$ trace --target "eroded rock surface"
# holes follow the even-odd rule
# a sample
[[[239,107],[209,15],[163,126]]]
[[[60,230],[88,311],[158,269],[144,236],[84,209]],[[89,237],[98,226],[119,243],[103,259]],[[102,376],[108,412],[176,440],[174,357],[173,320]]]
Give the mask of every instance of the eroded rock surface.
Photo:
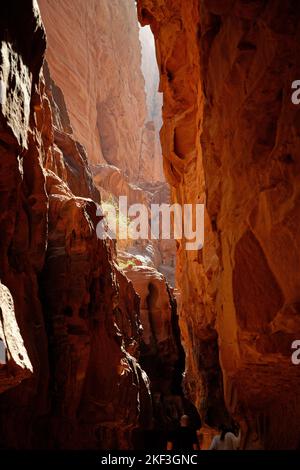
[[[177,428],[181,416],[185,413],[189,414],[192,425],[198,428],[200,424],[199,416],[196,410],[184,395],[182,385],[182,376],[185,365],[185,355],[181,343],[180,331],[178,323],[177,304],[173,289],[169,287],[163,275],[153,267],[135,263],[127,266],[124,270],[127,276],[132,282],[134,288],[140,297],[140,313],[143,330],[139,360],[143,368],[149,376],[153,403],[153,417],[152,426],[143,433],[144,439],[142,445],[146,448],[155,448],[165,449],[170,433]],[[137,446],[141,445],[141,441]]]
[[[266,2],[175,0],[168,1],[138,0],[138,9],[141,25],[150,24],[155,37],[158,61],[161,74],[160,89],[164,94],[162,144],[166,177],[172,187],[173,200],[181,202],[206,202],[205,243],[202,252],[186,252],[183,244],[178,245],[177,281],[182,291],[181,326],[188,358],[186,388],[202,416],[209,424],[214,425],[226,418],[226,409],[243,424],[244,448],[262,447],[268,449],[297,448],[300,442],[299,411],[297,392],[300,381],[300,369],[291,363],[291,342],[299,337],[299,214],[300,206],[299,187],[299,109],[291,103],[291,83],[299,76],[299,7],[292,1],[283,2],[271,1]]]
[[[86,149],[90,163],[105,163],[119,167],[133,182],[142,177],[146,169],[149,180],[162,180],[161,161],[161,152],[156,138],[151,140],[151,134],[145,124],[148,120],[146,103],[145,84],[141,69],[141,46],[139,40],[139,30],[134,2],[130,0],[101,0],[53,2],[49,0],[39,0],[43,21],[46,27],[48,43],[47,58],[54,80],[63,92],[75,137]]]
[[[23,380],[31,375],[33,371],[32,366],[25,347],[16,319],[14,307],[13,298],[8,288],[0,282],[0,331],[1,351],[0,374],[0,393],[19,384]]]
[[[148,378],[136,360],[141,339],[138,297],[127,278],[114,268],[110,243],[98,239],[96,235],[96,204],[100,196],[93,182],[85,151],[74,135],[61,90],[53,82],[46,67],[43,74],[42,67],[46,43],[45,34],[36,3],[28,0],[17,4],[6,4],[1,13],[0,24],[1,53],[0,68],[1,89],[0,136],[1,169],[0,173],[1,211],[0,275],[5,293],[4,303],[1,307],[1,338],[6,341],[7,364],[0,364],[0,423],[1,448],[131,448],[131,432],[138,426],[147,426],[151,421],[151,403]],[[14,371],[14,380],[9,374]]]

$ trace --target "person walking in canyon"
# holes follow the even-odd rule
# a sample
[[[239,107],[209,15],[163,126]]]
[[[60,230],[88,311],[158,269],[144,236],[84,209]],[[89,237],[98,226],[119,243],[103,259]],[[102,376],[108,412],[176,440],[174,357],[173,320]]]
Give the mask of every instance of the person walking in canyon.
[[[170,437],[167,443],[167,450],[185,451],[192,450],[200,450],[196,430],[190,426],[190,420],[188,415],[183,415],[180,420],[180,426]]]
[[[220,435],[216,435],[212,440],[209,450],[238,450],[240,445],[241,437],[241,431],[239,425],[235,424],[232,428],[230,428],[222,424],[219,428],[221,432]],[[236,431],[238,431],[238,435],[235,434]]]

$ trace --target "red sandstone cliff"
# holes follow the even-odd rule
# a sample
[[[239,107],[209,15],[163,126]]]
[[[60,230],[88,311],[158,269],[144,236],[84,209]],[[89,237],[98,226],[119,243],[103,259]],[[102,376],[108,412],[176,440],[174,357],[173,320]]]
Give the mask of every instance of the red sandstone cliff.
[[[152,171],[145,167],[146,162],[150,167],[155,165],[154,173],[157,180],[164,181],[163,164],[163,160],[161,154],[161,147],[159,133],[162,126],[162,93],[159,93],[159,73],[156,58],[154,38],[152,33],[149,27],[140,28],[139,35],[141,45],[142,57],[141,66],[145,82],[146,99],[147,109],[147,123],[144,128],[143,133],[143,146],[142,148],[144,168],[140,169],[140,176],[152,174]]]
[[[46,64],[43,76],[42,65],[46,43],[44,30],[36,4],[28,0],[16,9],[13,3],[2,9],[0,21],[1,47],[0,71],[1,89],[1,172],[0,267],[1,283],[0,300],[1,304],[0,333],[6,352],[6,363],[0,365],[0,417],[1,447],[26,448],[127,448],[131,446],[131,434],[134,428],[151,423],[151,406],[148,378],[136,360],[141,337],[141,327],[139,317],[139,299],[128,279],[114,268],[110,246],[96,237],[96,202],[99,196],[87,164],[87,154],[73,134],[62,93],[51,79]]]
[[[67,89],[68,100],[52,77],[52,65],[43,61],[46,43],[45,34],[38,10],[27,0],[19,12],[13,15],[13,7],[7,7],[1,21],[2,60],[0,64],[1,94],[1,202],[3,210],[1,229],[0,337],[6,357],[0,364],[0,436],[3,447],[24,448],[131,448],[139,435],[143,447],[149,445],[140,436],[149,429],[167,431],[190,404],[182,396],[181,377],[184,365],[184,354],[180,344],[175,301],[162,275],[154,268],[138,268],[138,281],[131,282],[118,265],[115,245],[111,242],[98,240],[96,234],[96,203],[100,202],[99,189],[116,195],[127,194],[130,202],[149,202],[169,196],[164,183],[152,183],[156,173],[154,161],[160,154],[151,151],[155,146],[156,130],[149,122],[141,133],[141,152],[148,161],[139,161],[141,171],[149,176],[150,183],[143,178],[143,188],[135,187],[120,169],[107,165],[95,165],[91,171],[86,148],[77,139],[77,131],[73,132],[74,121],[68,107],[81,109],[76,94]],[[145,303],[149,283],[162,292],[149,311],[149,316],[153,315],[153,333],[156,343],[154,350],[149,350],[148,321],[140,316],[140,300]],[[160,245],[157,241],[155,246],[143,247],[158,266],[174,255],[174,243],[167,253],[160,253]],[[132,136],[142,129],[143,122],[138,120],[129,130]],[[118,120],[116,136],[126,144],[122,128],[122,121]],[[114,95],[125,93],[118,80]],[[156,403],[152,414],[153,397],[149,387],[155,392]],[[145,363],[150,380],[138,361]],[[130,156],[134,164],[136,156],[132,147]],[[166,446],[162,434],[159,446]],[[83,86],[84,81],[81,76],[78,85]],[[137,33],[135,46],[140,47]],[[27,29],[20,27],[24,19]],[[124,123],[131,123],[127,115]],[[135,253],[142,253],[137,245]],[[154,364],[159,364],[160,375]]]
[[[161,133],[165,172],[172,189],[172,199],[181,202],[207,202],[205,248],[197,253],[184,251],[184,241],[178,244],[177,282],[182,291],[180,324],[187,356],[186,391],[207,423],[214,426],[231,414],[242,423],[244,448],[298,448],[300,437],[297,391],[300,381],[299,369],[290,363],[291,342],[299,337],[299,244],[298,225],[299,199],[298,110],[290,102],[290,85],[299,72],[299,10],[294,2],[258,2],[199,0],[138,0],[140,23],[150,23],[155,36],[164,102],[164,126]],[[174,320],[173,302],[160,275],[152,267],[138,266],[127,270],[141,297],[145,336],[142,340],[138,296],[129,280],[117,267],[113,248],[95,238],[95,201],[100,200],[88,164],[88,155],[72,129],[73,122],[62,92],[52,79],[46,64],[42,73],[46,36],[37,10],[26,0],[18,10],[5,4],[0,17],[1,58],[0,63],[0,187],[1,191],[0,246],[0,336],[5,345],[6,363],[0,363],[0,434],[2,447],[60,447],[130,448],[134,429],[150,426],[152,418],[148,380],[137,359],[148,368],[156,395],[173,404],[170,384],[180,382],[173,369],[183,367],[177,329],[168,322]],[[80,16],[74,2],[74,17],[80,25],[90,17]],[[133,175],[130,159],[125,157],[123,169]],[[151,364],[159,364],[166,375],[161,377]],[[136,192],[124,184],[134,199]],[[79,109],[82,96],[75,94]],[[118,182],[125,183],[118,171]],[[85,127],[84,139],[91,131]]]
[[[158,62],[161,74],[160,89],[164,95],[162,144],[166,177],[172,187],[174,202],[207,202],[205,248],[200,252],[186,252],[182,243],[178,248],[177,281],[182,290],[181,326],[188,358],[186,388],[207,423],[215,424],[224,418],[223,396],[227,410],[242,423],[245,448],[296,448],[300,442],[299,413],[297,391],[300,381],[300,369],[291,364],[291,342],[300,335],[299,308],[299,210],[300,206],[299,181],[299,111],[291,102],[290,84],[299,76],[299,9],[295,2],[223,0],[167,0],[138,0],[138,9],[141,25],[150,24],[155,37]]]
[[[139,30],[134,2],[130,0],[100,0],[55,2],[48,0],[38,0],[47,34],[47,60],[50,66],[52,76],[64,95],[75,137],[86,148],[89,160],[93,163],[106,163],[117,166],[132,180],[143,179],[146,170],[148,180],[161,180],[161,153],[156,141],[151,141],[151,132],[144,125],[147,119],[145,84],[141,69],[141,46],[139,40]]]

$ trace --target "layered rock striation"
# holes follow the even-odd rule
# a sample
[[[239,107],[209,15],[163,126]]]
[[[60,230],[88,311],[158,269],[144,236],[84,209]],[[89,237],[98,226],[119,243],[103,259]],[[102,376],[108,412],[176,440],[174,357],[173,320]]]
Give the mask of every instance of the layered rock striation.
[[[52,76],[64,95],[75,137],[85,147],[90,163],[105,163],[119,167],[133,182],[143,178],[145,170],[149,180],[162,180],[161,161],[161,152],[157,141],[151,137],[151,132],[146,124],[149,120],[147,114],[145,83],[141,69],[141,46],[139,40],[139,30],[134,2],[130,0],[102,0],[55,2],[48,0],[38,0],[47,33],[47,60],[50,66]]]

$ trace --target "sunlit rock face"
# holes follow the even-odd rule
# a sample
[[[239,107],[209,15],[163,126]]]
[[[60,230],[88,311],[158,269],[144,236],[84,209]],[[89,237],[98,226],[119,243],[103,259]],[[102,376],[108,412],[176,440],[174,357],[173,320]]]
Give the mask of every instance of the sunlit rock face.
[[[128,0],[93,0],[85,1],[81,0],[58,2],[47,0],[39,0],[42,17],[47,33],[48,46],[46,54],[52,76],[64,95],[75,137],[86,149],[90,163],[106,163],[117,166],[133,181],[144,179],[146,174],[149,180],[162,180],[161,154],[157,140],[153,139],[149,130],[144,125],[149,119],[147,115],[145,84],[141,68],[141,45],[139,39],[139,29],[134,1]]]
[[[100,2],[94,0],[87,2],[79,0],[63,2],[52,2],[48,0],[40,0],[39,4],[48,39],[47,57],[54,80],[63,91],[75,136],[86,148],[91,162],[105,162],[116,165],[131,174],[139,159],[141,132],[146,113],[144,83],[139,65],[141,60],[140,51],[136,38],[138,34],[138,27],[134,5],[130,2],[124,2],[104,0]],[[122,71],[119,64],[124,64]]]
[[[161,147],[159,134],[162,124],[162,93],[159,92],[159,74],[156,57],[154,38],[150,28],[146,27],[142,28],[140,26],[139,37],[141,43],[142,59],[141,66],[145,82],[146,99],[147,109],[147,122],[143,130],[142,145],[142,161],[144,167],[140,169],[140,175],[145,181],[149,181],[149,175],[153,175],[153,181],[164,181],[163,162],[161,155]]]
[[[13,298],[8,288],[0,282],[0,310],[1,314],[0,323],[0,393],[19,384],[25,379],[31,376],[33,369],[29,358],[16,320]]]
[[[149,26],[139,28],[139,37],[141,44],[142,59],[141,66],[145,82],[146,99],[147,109],[147,115],[148,121],[154,121],[156,129],[159,131],[162,125],[162,117],[161,113],[162,103],[162,93],[159,92],[159,72],[156,57],[155,44],[152,32]]]
[[[0,36],[1,44],[0,67],[1,98],[0,109],[0,152],[1,156],[0,177],[0,202],[1,206],[0,229],[0,336],[2,348],[0,366],[0,428],[1,448],[132,448],[132,431],[139,426],[147,427],[151,422],[151,403],[148,378],[137,362],[141,333],[139,314],[139,299],[128,279],[113,266],[111,244],[98,239],[96,233],[96,203],[99,199],[99,193],[93,182],[85,150],[73,133],[62,92],[51,78],[46,63],[42,69],[46,44],[45,31],[35,2],[25,1],[17,6],[12,2],[2,9],[0,20]]]
[[[131,255],[140,257],[141,263],[155,268],[164,275],[168,283],[174,287],[175,261],[175,257],[176,247],[173,235],[168,239],[163,239],[161,235],[156,240],[151,232],[151,209],[152,205],[156,205],[169,204],[171,199],[169,185],[165,182],[140,181],[139,186],[131,183],[121,170],[114,166],[97,164],[91,167],[95,184],[101,193],[104,211],[106,203],[110,204],[114,203],[114,207],[117,211],[119,207],[119,198],[126,196],[127,200],[127,207],[136,204],[141,204],[145,206],[148,214],[148,221],[149,225],[146,238],[138,239],[134,240],[131,236],[130,227],[130,218],[126,216],[126,223],[129,234],[129,240],[122,240],[118,239],[116,247],[119,256],[125,262],[127,255],[131,258]]]
[[[295,2],[266,2],[175,0],[166,1],[138,0],[138,9],[141,25],[150,24],[155,37],[158,62],[161,73],[160,88],[164,95],[162,140],[165,174],[172,187],[173,200],[181,202],[206,202],[205,240],[204,249],[198,253],[185,251],[182,244],[178,245],[177,281],[182,291],[181,324],[187,356],[186,388],[205,420],[213,426],[226,417],[223,400],[229,413],[240,420],[243,428],[243,446],[247,448],[261,447],[266,449],[297,448],[300,442],[299,413],[297,396],[300,380],[300,369],[291,362],[291,342],[300,336],[299,305],[299,213],[300,209],[298,108],[291,103],[291,82],[299,77],[299,9]]]
[[[138,173],[138,179],[139,183],[148,182],[161,182],[165,181],[163,171],[162,156],[161,147],[159,139],[159,129],[155,121],[147,121],[144,126],[142,131],[141,152],[141,156],[139,164]]]

